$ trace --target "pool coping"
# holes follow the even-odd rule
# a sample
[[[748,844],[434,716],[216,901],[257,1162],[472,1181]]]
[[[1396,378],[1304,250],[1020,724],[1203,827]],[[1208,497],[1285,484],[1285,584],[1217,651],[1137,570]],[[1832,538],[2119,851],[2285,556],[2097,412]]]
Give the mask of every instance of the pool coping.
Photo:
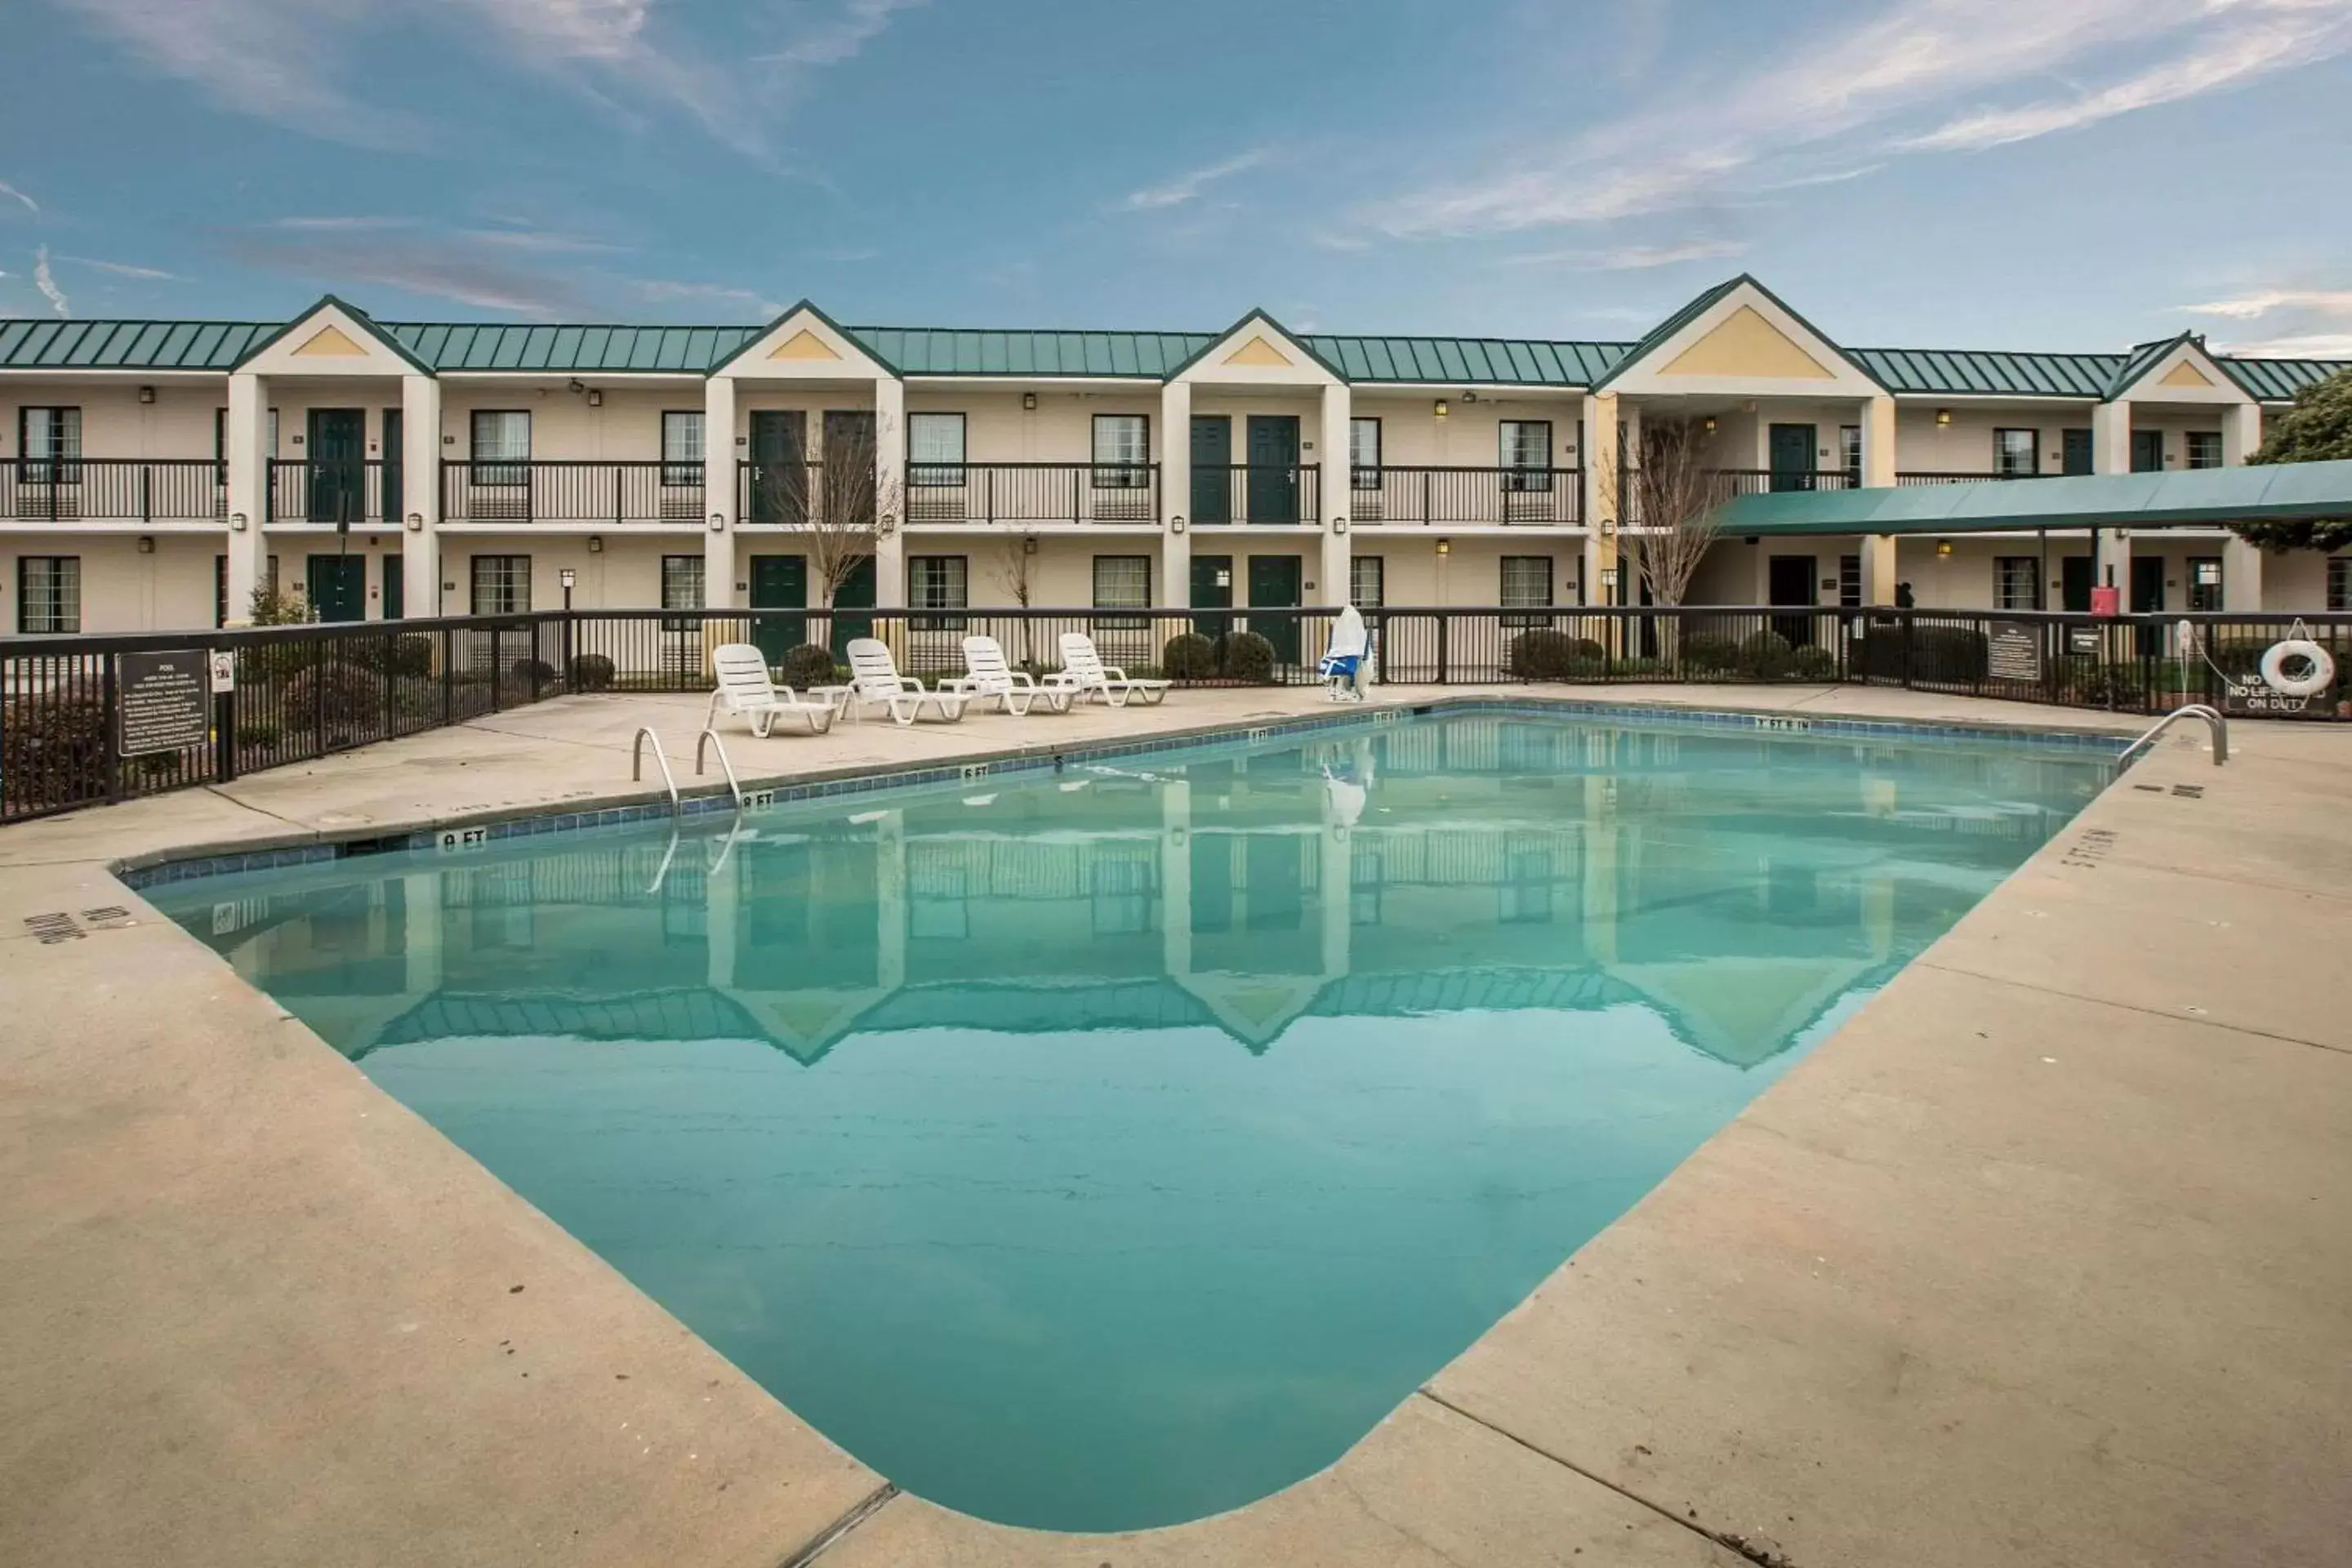
[[[1542,1445],[1439,1395],[1440,1373],[1357,1443],[1331,1468],[1233,1512],[1162,1530],[1108,1538],[1022,1531],[955,1515],[899,1493],[885,1481],[867,1490],[854,1506],[793,1548],[782,1561],[803,1563],[821,1548],[847,1565],[866,1559],[890,1563],[924,1550],[973,1562],[1097,1561],[1105,1543],[1116,1542],[1130,1551],[1175,1552],[1150,1561],[1246,1561],[1250,1556],[1227,1556],[1234,1535],[1257,1542],[1248,1549],[1263,1561],[1265,1542],[1251,1532],[1288,1529],[1282,1521],[1311,1518],[1317,1536],[1298,1560],[1370,1561],[1376,1557],[1338,1546],[1366,1511],[1425,1545],[1448,1523],[1417,1517],[1425,1500],[1390,1496],[1380,1507],[1364,1500],[1360,1473],[1402,1451],[1405,1470],[1437,1462],[1423,1451],[1425,1444],[1475,1451],[1480,1458],[1479,1479],[1514,1489],[1525,1485],[1569,1489],[1574,1500],[1544,1517],[1545,1540],[1567,1540],[1562,1530],[1607,1527],[1592,1539],[1622,1545],[1633,1539],[1655,1544],[1658,1560],[1685,1561],[1695,1545],[1712,1562],[1781,1561],[1751,1550],[1747,1533],[1690,1509],[1689,1522],[1657,1500],[1544,1448]],[[1222,721],[1109,745],[1064,746],[1044,743],[995,748],[887,773],[863,790],[961,778],[968,763],[1020,762],[1030,767],[1050,766],[1052,757],[1095,757],[1245,741],[1249,731],[1301,732],[1382,721],[1375,710],[1352,710],[1241,725]],[[308,847],[310,858],[398,834],[507,824],[551,814],[541,807],[476,811],[352,830],[304,830],[282,836],[273,845],[251,837],[227,845],[182,844],[98,863],[130,872],[187,865],[213,847],[254,856]],[[1712,724],[1787,718],[1790,710],[1712,704],[1705,710],[1516,694],[1437,697],[1410,706],[1429,711],[1496,710]],[[2074,714],[2072,725],[2045,727],[2009,722],[1950,724],[1806,716],[1805,728],[1831,733],[1916,733],[1924,730],[1983,740],[2053,739],[2109,751],[2139,727],[2119,720],[2112,730],[2085,724]],[[1887,1005],[1885,995],[1819,1045],[1809,1061],[1759,1100],[1732,1125],[1740,1126],[1766,1100],[1789,1094],[1805,1067],[1829,1055]],[[835,770],[801,770],[761,777],[797,780],[799,798],[858,791],[827,786],[874,773],[870,764]],[[2000,902],[2013,902],[2012,889],[2027,872],[2046,868],[2079,847],[2053,839],[1976,908],[1972,921]],[[1696,1154],[1651,1196],[1560,1265],[1556,1282],[1587,1253],[1624,1228],[1700,1158]],[[1484,1334],[1452,1364],[1458,1367],[1529,1314],[1552,1288],[1551,1281]],[[613,796],[649,816],[668,814],[660,796]],[[696,798],[700,814],[726,808],[725,796],[709,791]],[[2113,783],[2084,810],[2084,817],[2118,799]],[[1949,933],[1906,968],[1919,969],[1952,939]],[[552,819],[586,817],[621,807],[599,805],[590,812],[554,812]],[[170,935],[210,958],[210,952],[173,928]],[[331,1048],[296,1024],[289,1027],[330,1056]],[[2160,779],[2178,771],[2177,751],[2158,770]],[[1338,1514],[1335,1491],[1357,1499]],[[1706,1154],[1732,1131],[1727,1127],[1699,1152]],[[267,1000],[237,980],[250,1000]]]

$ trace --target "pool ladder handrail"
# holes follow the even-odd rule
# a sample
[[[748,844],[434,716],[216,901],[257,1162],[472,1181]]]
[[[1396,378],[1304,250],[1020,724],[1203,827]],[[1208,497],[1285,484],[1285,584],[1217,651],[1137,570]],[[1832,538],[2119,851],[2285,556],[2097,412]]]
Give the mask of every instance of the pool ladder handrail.
[[[2178,721],[2193,716],[2206,721],[2211,734],[2213,763],[2218,767],[2225,763],[2229,753],[2226,717],[2209,704],[2193,703],[2182,706],[2167,714],[2130,743],[2116,757],[2115,765],[2118,770],[2141,748],[2151,745],[2166,730]]]
[[[704,773],[706,746],[715,747],[738,812],[741,812],[745,805],[743,792],[722,740],[713,727],[706,725],[698,734],[695,760],[695,772],[698,778]]]
[[[653,741],[655,757],[661,773],[674,815],[681,808],[679,793],[658,736],[649,724],[638,727],[633,741],[632,763],[632,783],[642,782],[642,767],[645,742]]]

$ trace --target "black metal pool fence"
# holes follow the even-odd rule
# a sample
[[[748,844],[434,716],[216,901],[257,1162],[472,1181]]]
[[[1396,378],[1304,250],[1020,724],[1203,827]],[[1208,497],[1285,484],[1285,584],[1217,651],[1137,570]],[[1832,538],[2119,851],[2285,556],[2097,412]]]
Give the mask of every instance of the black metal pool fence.
[[[726,642],[757,643],[784,682],[810,685],[835,679],[850,638],[876,635],[892,646],[902,672],[929,680],[963,672],[962,637],[993,636],[1013,665],[1041,674],[1059,667],[1062,633],[1087,633],[1109,664],[1190,686],[1313,685],[1336,608],[927,609],[593,610],[205,631],[0,638],[0,822],[220,781],[575,692],[708,690],[708,650]],[[1677,608],[1381,608],[1365,612],[1373,632],[1372,681],[1433,685],[1764,683],[1876,685],[2145,716],[2199,700],[2234,713],[2310,721],[2352,721],[2352,615],[2090,616],[2031,612],[1699,606]],[[2290,650],[2263,680],[2263,661],[2282,641],[2315,644],[2326,658]]]

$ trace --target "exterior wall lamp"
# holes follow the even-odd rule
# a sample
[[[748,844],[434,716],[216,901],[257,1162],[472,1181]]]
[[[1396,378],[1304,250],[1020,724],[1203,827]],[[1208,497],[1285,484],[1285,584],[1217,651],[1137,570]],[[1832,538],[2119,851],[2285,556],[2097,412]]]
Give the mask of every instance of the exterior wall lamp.
[[[142,385],[138,388],[138,402],[142,405],[152,405],[156,400],[155,388],[152,385]]]
[[[1037,406],[1037,397],[1034,392],[1024,392],[1023,395],[1022,405],[1024,411],[1034,411]]]
[[[1344,515],[1333,519],[1331,528],[1334,534],[1342,537],[1348,533],[1349,525],[1348,520]]]
[[[246,512],[231,512],[228,521],[232,531],[242,532],[247,529],[247,518]]]
[[[1948,426],[1951,423],[1951,412],[1947,408],[1940,408],[1936,411],[1935,421],[1938,426]]]
[[[716,533],[724,531],[725,526],[725,519],[723,514],[714,513],[709,517],[709,528],[711,532]]]
[[[1181,535],[1187,531],[1187,525],[1186,521],[1181,514],[1171,516],[1169,526],[1171,533]]]
[[[1703,427],[1707,434],[1715,434],[1717,428],[1717,420],[1714,416],[1705,417]]]
[[[1447,400],[1441,398],[1434,401],[1433,414],[1434,418],[1442,420],[1446,418],[1449,414],[1449,405]]]
[[[412,512],[407,515],[406,521],[406,526],[409,531],[417,532],[422,531],[425,522],[420,512]]]
[[[893,514],[884,512],[877,519],[876,531],[878,538],[888,538],[896,532],[898,525],[898,518]]]
[[[590,535],[587,542],[587,549],[590,553],[602,553],[604,547],[603,539],[601,535]]]
[[[1023,542],[1023,552],[1027,555],[1034,555],[1038,550],[1038,541],[1034,535],[1024,535]]]
[[[156,547],[155,539],[151,535],[141,535],[137,542],[137,552],[142,554],[154,554]]]
[[[1939,558],[1949,557],[1952,553],[1952,545],[1949,540],[1938,540],[1937,546],[1937,553]]]
[[[1450,555],[1451,542],[1449,538],[1441,537],[1435,541],[1435,554],[1442,558]]]

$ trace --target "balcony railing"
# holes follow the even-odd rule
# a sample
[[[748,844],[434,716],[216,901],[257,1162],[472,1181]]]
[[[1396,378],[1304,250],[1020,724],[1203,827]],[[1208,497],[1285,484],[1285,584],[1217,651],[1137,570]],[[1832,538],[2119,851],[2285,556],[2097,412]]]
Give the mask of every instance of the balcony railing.
[[[1930,486],[2042,478],[2046,476],[2030,472],[1969,471],[1952,470],[1903,470],[1896,473],[1895,482],[1898,487]]]
[[[1581,471],[1576,468],[1383,466],[1353,468],[1347,508],[1354,522],[1444,526],[1510,524],[1575,525],[1580,519]]]
[[[273,522],[378,523],[399,519],[402,501],[401,465],[375,459],[270,459],[265,518]]]
[[[1152,523],[1159,518],[1159,470],[1156,463],[971,463],[950,465],[910,463],[907,471],[907,520],[911,523],[1043,524],[1113,522]]]
[[[442,465],[442,514],[445,521],[627,526],[639,523],[698,522],[704,514],[704,465],[701,461],[620,461],[445,459]]]
[[[62,459],[0,459],[0,520],[58,521],[214,521],[226,514],[224,467],[205,459],[131,459],[74,458]]]
[[[1859,488],[1859,478],[1851,468],[1802,470],[1759,468],[1738,469],[1728,468],[1711,471],[1724,499],[1744,495],[1841,489]]]
[[[1191,469],[1191,519],[1194,524],[1244,523],[1276,525],[1317,522],[1321,510],[1319,465],[1195,465]]]
[[[762,462],[738,460],[738,514],[744,522],[767,525],[799,526],[819,521],[823,513],[825,489],[824,466],[815,462]],[[861,487],[857,495],[840,498],[871,508],[871,488]]]

